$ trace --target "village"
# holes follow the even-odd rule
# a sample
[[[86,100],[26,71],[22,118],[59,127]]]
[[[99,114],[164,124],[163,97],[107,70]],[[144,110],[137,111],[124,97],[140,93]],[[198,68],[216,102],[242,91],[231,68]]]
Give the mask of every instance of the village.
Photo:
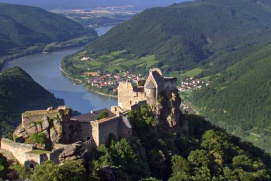
[[[117,89],[119,82],[123,82],[128,81],[133,83],[136,84],[146,79],[143,75],[129,72],[111,73],[90,72],[89,72],[86,72],[82,74],[89,77],[87,82],[90,86],[98,88],[105,88],[109,90],[107,91],[113,91],[113,95],[114,93],[116,94],[117,93]]]
[[[197,79],[195,79],[191,77],[192,78],[187,78],[182,81],[180,86],[177,87],[180,92],[182,92],[196,90],[200,89],[204,86],[208,86],[210,83],[210,82]]]
[[[87,82],[90,86],[98,88],[106,88],[113,91],[113,94],[117,92],[117,87],[119,82],[125,82],[126,80],[135,84],[146,79],[143,75],[130,72],[110,73],[90,72],[86,72],[82,74],[89,77],[90,77]],[[192,78],[187,78],[183,80],[177,88],[180,92],[190,91],[194,90],[198,90],[202,88],[203,86],[207,86],[211,83],[210,82]]]

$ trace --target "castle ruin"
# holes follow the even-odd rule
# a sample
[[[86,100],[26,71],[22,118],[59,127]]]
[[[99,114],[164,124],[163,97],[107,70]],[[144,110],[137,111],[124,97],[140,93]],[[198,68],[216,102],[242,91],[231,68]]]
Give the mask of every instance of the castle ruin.
[[[120,82],[118,88],[118,105],[120,110],[130,110],[143,104],[147,104],[152,107],[156,107],[158,99],[164,93],[171,92],[177,89],[177,78],[175,77],[163,77],[161,70],[157,68],[154,68],[149,70],[149,75],[144,84],[145,85],[138,85],[134,86],[129,82]]]
[[[1,148],[10,151],[22,165],[29,167],[39,164],[45,160],[53,160],[56,164],[71,159],[81,159],[78,155],[83,155],[86,150],[90,151],[102,144],[106,144],[110,134],[114,135],[116,139],[123,138],[127,139],[132,136],[132,127],[127,116],[127,112],[132,109],[138,109],[141,105],[148,104],[157,115],[161,115],[159,111],[163,108],[159,100],[163,95],[170,99],[168,109],[164,111],[170,115],[165,118],[168,121],[169,127],[174,127],[179,117],[179,112],[180,98],[175,94],[178,94],[177,87],[177,79],[174,77],[163,77],[162,73],[160,69],[154,68],[149,71],[149,75],[144,84],[139,84],[134,86],[129,82],[120,82],[118,88],[118,105],[112,106],[111,111],[104,109],[99,110],[76,116],[72,116],[71,109],[65,106],[60,107],[56,109],[50,108],[46,110],[28,111],[22,113],[22,123],[15,131],[13,135],[14,141],[2,138],[1,143]],[[45,141],[43,144],[27,144],[23,143],[33,134],[42,134]],[[98,115],[102,112],[106,112],[108,116],[98,120]],[[44,150],[37,152],[35,150]]]

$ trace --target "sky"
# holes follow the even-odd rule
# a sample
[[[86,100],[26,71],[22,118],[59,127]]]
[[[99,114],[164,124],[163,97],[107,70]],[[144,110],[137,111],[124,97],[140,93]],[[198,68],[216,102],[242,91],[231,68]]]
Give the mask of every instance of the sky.
[[[0,0],[0,3],[7,3],[16,4],[29,5],[43,8],[48,10],[57,9],[78,9],[76,8],[85,9],[89,9],[99,7],[117,6],[124,5],[131,5],[135,7],[135,9],[142,10],[148,8],[155,7],[159,7],[171,5],[171,4],[176,3],[187,1],[188,0],[44,0],[46,1],[38,0]]]

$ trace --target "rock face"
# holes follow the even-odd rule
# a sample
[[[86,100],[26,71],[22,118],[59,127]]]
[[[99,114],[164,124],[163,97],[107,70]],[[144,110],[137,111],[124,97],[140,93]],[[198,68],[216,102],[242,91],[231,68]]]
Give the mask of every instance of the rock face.
[[[166,123],[164,122],[161,124],[167,124],[170,128],[177,130],[175,131],[180,131],[180,119],[181,113],[180,108],[181,100],[179,96],[178,91],[177,89],[173,89],[165,92],[160,101],[158,101],[159,103],[159,109],[158,116],[159,120],[166,120]]]
[[[82,142],[75,142],[77,143],[69,144],[65,149],[64,147],[64,151],[59,155],[59,160],[62,164],[64,161],[71,160],[76,160],[81,159],[84,153],[84,152],[85,151],[81,150],[82,146]]]
[[[69,139],[70,130],[68,128],[70,123],[69,121],[71,116],[71,109],[65,106],[63,106],[56,109],[49,108],[51,109],[36,111],[27,111],[22,114],[22,124],[17,128],[13,134],[13,137],[16,142],[24,142],[28,140],[30,136],[34,134],[41,135],[43,138],[46,150],[47,149],[51,149],[53,144],[62,143],[68,143]]]

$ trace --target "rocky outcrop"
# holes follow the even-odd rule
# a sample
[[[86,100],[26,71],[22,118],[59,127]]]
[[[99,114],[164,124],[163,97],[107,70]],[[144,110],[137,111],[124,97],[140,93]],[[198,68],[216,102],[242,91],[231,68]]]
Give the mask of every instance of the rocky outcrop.
[[[22,143],[28,140],[31,135],[35,134],[42,135],[44,141],[42,142],[45,144],[45,148],[51,149],[53,144],[60,143],[68,143],[69,139],[69,131],[70,133],[69,127],[71,114],[72,110],[65,106],[61,106],[56,109],[48,108],[47,110],[35,111],[27,111],[22,114],[22,124],[17,128],[13,134],[13,137],[16,142]]]
[[[181,99],[179,96],[177,88],[172,90],[168,90],[165,92],[164,93],[160,99],[159,101],[158,99],[159,104],[158,104],[160,108],[158,116],[160,121],[162,124],[166,124],[172,129],[177,130],[175,131],[180,131],[180,122],[179,124],[181,113],[180,109]]]
[[[81,159],[84,153],[84,152],[85,151],[81,150],[82,146],[82,142],[75,142],[77,143],[70,144],[65,147],[63,152],[59,155],[59,160],[62,164],[64,161],[71,160],[76,160]]]

